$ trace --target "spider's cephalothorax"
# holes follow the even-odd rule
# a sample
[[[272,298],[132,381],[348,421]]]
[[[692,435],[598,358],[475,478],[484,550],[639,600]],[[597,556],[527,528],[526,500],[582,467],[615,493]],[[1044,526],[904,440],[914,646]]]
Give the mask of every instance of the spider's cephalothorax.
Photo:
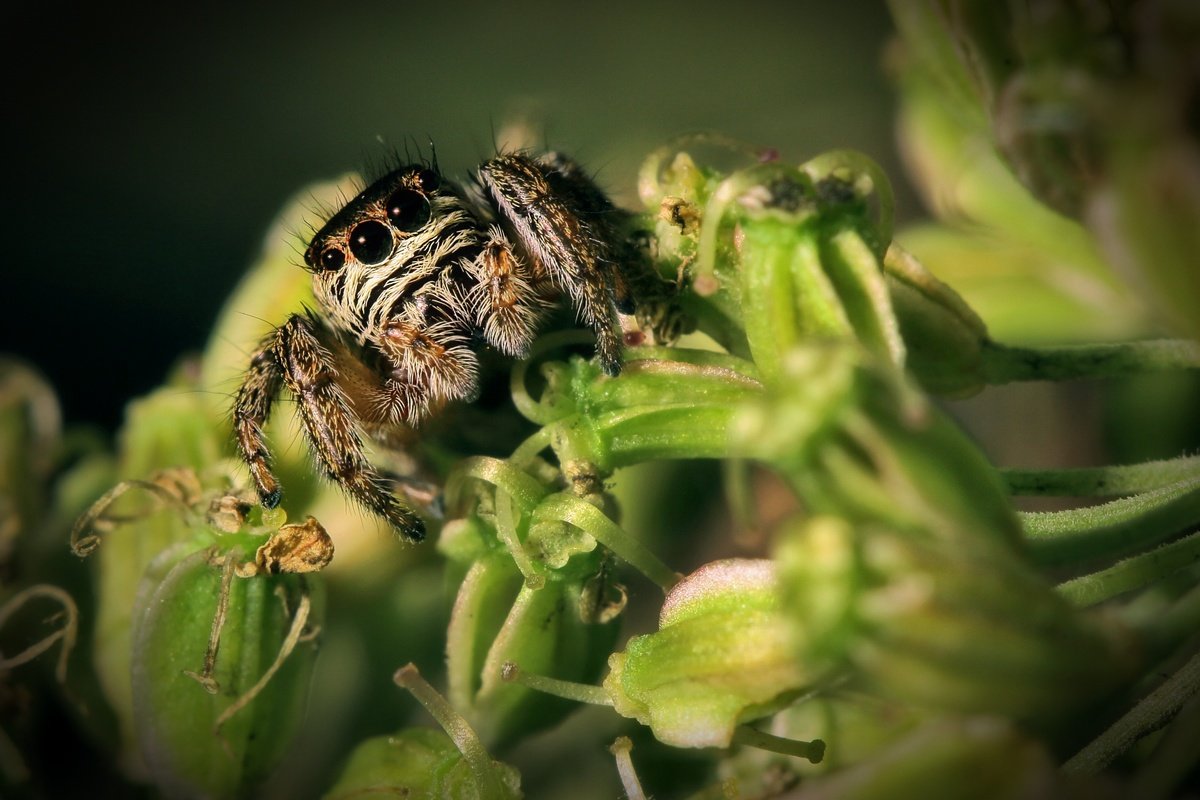
[[[315,454],[330,477],[409,540],[423,539],[424,524],[418,515],[398,501],[364,456],[362,435],[386,441],[402,436],[448,401],[470,398],[478,388],[478,364],[473,345],[480,340],[510,356],[526,353],[542,318],[559,293],[569,296],[581,319],[595,332],[597,357],[608,375],[620,372],[621,332],[616,312],[633,309],[633,288],[656,283],[644,259],[620,231],[624,216],[573,162],[553,154],[535,158],[510,153],[484,162],[477,171],[478,186],[466,191],[444,180],[433,166],[411,165],[396,169],[371,184],[330,218],[314,237],[303,259],[312,273],[318,311],[293,315],[267,338],[252,359],[233,409],[237,443],[266,508],[277,506],[282,491],[270,468],[262,428],[282,384],[293,393]]]

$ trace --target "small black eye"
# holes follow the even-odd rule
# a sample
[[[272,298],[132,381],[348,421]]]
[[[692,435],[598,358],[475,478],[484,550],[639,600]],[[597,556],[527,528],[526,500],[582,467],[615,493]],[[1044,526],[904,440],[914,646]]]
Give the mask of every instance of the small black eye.
[[[423,169],[417,173],[417,180],[421,190],[427,194],[437,190],[441,184],[441,177],[437,172],[427,169]]]
[[[383,223],[375,220],[367,220],[356,225],[349,234],[349,248],[352,254],[363,264],[370,265],[381,263],[390,255],[393,243],[391,233]]]
[[[387,202],[387,212],[388,218],[396,228],[402,231],[411,232],[416,230],[426,223],[430,217],[430,210],[429,203],[421,193],[409,189],[399,189],[390,196]]]
[[[345,254],[340,248],[334,247],[329,247],[322,251],[319,258],[321,268],[328,271],[334,271],[340,269],[343,265],[345,261]]]

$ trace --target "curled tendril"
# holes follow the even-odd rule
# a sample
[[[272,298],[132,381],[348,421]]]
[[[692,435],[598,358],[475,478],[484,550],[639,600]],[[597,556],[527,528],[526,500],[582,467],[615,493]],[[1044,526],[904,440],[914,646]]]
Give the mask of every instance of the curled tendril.
[[[529,392],[526,381],[529,366],[545,354],[557,348],[590,343],[594,340],[594,335],[588,331],[576,330],[567,330],[541,337],[536,340],[527,356],[515,362],[510,377],[510,389],[515,407],[525,417],[536,424],[545,425],[552,423],[559,419],[562,415],[532,396]]]
[[[66,620],[60,629],[52,633],[13,656],[4,658],[0,653],[0,670],[11,669],[33,660],[53,646],[55,642],[62,640],[62,646],[55,672],[56,680],[60,683],[65,682],[68,657],[76,642],[78,634],[78,609],[72,597],[61,588],[48,584],[37,584],[20,591],[0,607],[0,628],[2,628],[11,616],[19,609],[35,598],[42,597],[54,600],[62,605]]]
[[[122,496],[133,489],[141,489],[151,494],[167,506],[172,506],[187,514],[191,509],[180,491],[173,491],[160,480],[142,480],[132,479],[119,482],[106,492],[76,521],[70,536],[70,548],[75,555],[82,558],[93,552],[100,543],[100,535],[88,532],[95,528],[99,528],[103,522],[113,522],[103,517],[109,508]],[[175,483],[170,483],[175,489],[181,488]]]

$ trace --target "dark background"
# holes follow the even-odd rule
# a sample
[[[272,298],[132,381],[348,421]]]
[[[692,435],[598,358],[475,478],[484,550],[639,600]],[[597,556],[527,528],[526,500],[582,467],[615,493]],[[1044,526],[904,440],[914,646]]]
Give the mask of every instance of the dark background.
[[[797,162],[830,147],[855,147],[880,160],[897,181],[902,181],[892,139],[894,100],[880,61],[892,26],[881,3],[856,0],[837,3],[607,3],[581,10],[554,3],[293,3],[282,9],[176,7],[150,15],[49,5],[4,12],[8,147],[0,351],[17,354],[41,369],[61,394],[67,419],[116,426],[128,399],[160,383],[180,354],[201,348],[222,303],[257,251],[268,224],[285,201],[308,182],[360,168],[411,142],[435,141],[442,168],[459,176],[492,152],[492,131],[518,115],[534,123],[549,145],[575,155],[621,200],[629,204],[640,158],[675,134],[707,128],[770,147]],[[911,195],[902,191],[902,213],[913,214]]]

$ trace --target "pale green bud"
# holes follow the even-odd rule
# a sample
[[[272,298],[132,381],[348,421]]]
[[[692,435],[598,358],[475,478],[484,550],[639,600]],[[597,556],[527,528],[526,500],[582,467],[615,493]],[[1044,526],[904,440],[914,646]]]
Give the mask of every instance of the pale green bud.
[[[728,747],[738,724],[770,713],[785,705],[808,681],[793,655],[787,621],[779,612],[774,565],[768,561],[732,559],[710,563],[681,581],[669,594],[661,611],[658,632],[632,638],[624,651],[609,657],[610,672],[603,684],[617,711],[650,727],[660,742],[681,747]]]
[[[320,620],[312,611],[311,584],[296,575],[236,577],[237,566],[253,560],[254,547],[261,539],[236,534],[225,537],[219,546],[199,549],[171,548],[151,564],[139,589],[133,625],[131,679],[134,727],[141,755],[155,784],[167,795],[179,797],[251,796],[269,775],[290,742],[301,721],[316,648],[302,640]]]

